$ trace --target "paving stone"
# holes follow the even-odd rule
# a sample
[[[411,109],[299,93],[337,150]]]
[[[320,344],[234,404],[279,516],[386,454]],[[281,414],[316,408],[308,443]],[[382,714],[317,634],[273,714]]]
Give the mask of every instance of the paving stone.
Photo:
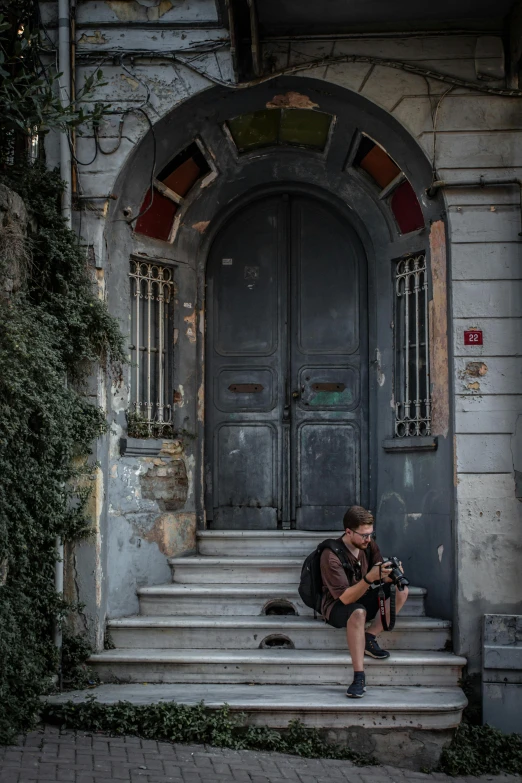
[[[233,767],[235,768],[231,769],[233,781],[239,781],[239,783],[246,783],[252,780],[249,774],[246,770]]]
[[[226,774],[230,775],[231,773],[229,765],[225,764],[221,762],[213,762],[212,767],[215,773],[219,775],[220,774]]]
[[[13,769],[8,769],[0,771],[0,783],[17,783],[19,776],[19,771],[15,768],[11,768]]]
[[[305,759],[278,753],[239,751],[195,745],[185,746],[130,737],[114,738],[96,734],[64,732],[48,727],[42,732],[33,732],[19,739],[17,744],[0,749],[0,783],[120,783],[125,780],[134,783],[290,783],[337,783],[458,783],[520,783],[518,776],[492,776],[451,778],[441,773],[427,774],[387,766],[373,767],[358,767],[349,761],[321,759]]]

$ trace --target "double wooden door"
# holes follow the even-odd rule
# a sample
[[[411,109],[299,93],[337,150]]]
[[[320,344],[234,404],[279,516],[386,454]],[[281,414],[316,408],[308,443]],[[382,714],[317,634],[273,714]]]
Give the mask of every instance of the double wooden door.
[[[223,228],[212,245],[207,271],[205,475],[207,520],[213,529],[274,529],[278,527],[316,530],[341,528],[341,519],[348,505],[368,501],[368,368],[366,262],[360,241],[343,216],[325,202],[292,193],[266,197],[240,210]]]

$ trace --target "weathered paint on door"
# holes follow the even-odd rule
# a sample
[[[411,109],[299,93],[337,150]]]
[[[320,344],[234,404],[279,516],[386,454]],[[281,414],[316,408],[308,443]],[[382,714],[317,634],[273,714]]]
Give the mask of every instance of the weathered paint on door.
[[[213,528],[273,529],[279,526],[309,529],[338,528],[347,505],[368,501],[368,437],[366,264],[361,244],[343,216],[326,203],[299,195],[283,194],[256,201],[235,214],[214,240],[207,269],[206,484],[206,514]]]

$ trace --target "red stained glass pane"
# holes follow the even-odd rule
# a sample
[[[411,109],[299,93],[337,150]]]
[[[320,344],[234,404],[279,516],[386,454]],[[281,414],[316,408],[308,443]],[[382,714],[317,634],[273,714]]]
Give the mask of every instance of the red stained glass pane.
[[[184,197],[200,177],[202,172],[195,160],[192,157],[180,164],[172,173],[163,179],[163,183],[170,189],[180,196]]]
[[[140,209],[143,214],[137,219],[135,231],[140,234],[165,241],[168,241],[172,227],[174,218],[178,207],[173,201],[155,190],[152,206],[148,209],[147,208],[150,203],[150,188],[146,194]]]
[[[369,174],[381,188],[385,188],[390,182],[398,176],[400,169],[384,150],[376,144],[373,147],[360,162],[359,166]]]
[[[394,190],[390,204],[401,233],[405,234],[424,227],[424,218],[416,195],[412,187],[408,181],[405,181]]]
[[[210,167],[201,150],[195,141],[179,153],[162,169],[157,178],[178,195],[184,197],[198,180],[210,172]]]

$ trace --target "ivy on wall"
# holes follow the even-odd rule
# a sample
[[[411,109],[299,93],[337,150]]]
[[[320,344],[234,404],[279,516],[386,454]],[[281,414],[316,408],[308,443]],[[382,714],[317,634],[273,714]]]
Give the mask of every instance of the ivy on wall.
[[[58,613],[64,615],[67,609],[54,590],[55,536],[70,540],[89,534],[85,508],[93,466],[87,462],[93,442],[106,428],[104,413],[86,399],[81,385],[95,360],[113,364],[123,360],[122,339],[117,323],[109,314],[104,303],[98,299],[84,253],[74,233],[68,229],[58,210],[61,185],[58,175],[38,165],[4,170],[0,180],[22,197],[34,222],[28,237],[12,241],[17,229],[8,224],[0,227],[0,248],[0,280],[13,275],[12,263],[24,266],[13,274],[24,282],[19,291],[0,301],[0,559],[2,578],[0,582],[0,705],[0,742],[7,742],[23,728],[31,724],[39,705],[39,698],[57,669],[57,657],[52,641],[52,623]],[[12,257],[17,246],[18,260]]]
[[[30,163],[42,145],[37,143],[50,129],[64,131],[99,119],[104,107],[97,105],[87,113],[79,104],[62,105],[57,87],[54,46],[41,20],[38,0],[0,0],[0,187],[0,280],[0,742],[7,742],[32,723],[40,707],[39,696],[48,687],[59,666],[52,633],[54,619],[71,611],[54,591],[55,539],[72,540],[88,534],[89,526],[85,511],[94,467],[89,460],[92,444],[106,429],[105,416],[84,394],[84,382],[95,361],[114,367],[123,360],[123,341],[117,324],[97,295],[97,289],[76,236],[67,226],[60,213],[61,182],[57,173],[48,171],[42,162]],[[100,70],[90,75],[77,98],[83,97],[102,82]]]

